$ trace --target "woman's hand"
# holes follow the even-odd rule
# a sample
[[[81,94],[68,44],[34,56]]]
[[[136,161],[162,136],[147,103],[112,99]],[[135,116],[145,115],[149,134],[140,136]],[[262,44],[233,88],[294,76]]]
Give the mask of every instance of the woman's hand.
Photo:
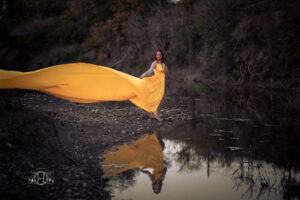
[[[156,67],[156,63],[157,62],[153,61],[149,69],[144,73],[140,76],[141,79],[148,75],[149,75],[153,72],[155,67]]]
[[[164,62],[163,65],[162,65],[164,69],[166,75],[168,72],[168,68]]]

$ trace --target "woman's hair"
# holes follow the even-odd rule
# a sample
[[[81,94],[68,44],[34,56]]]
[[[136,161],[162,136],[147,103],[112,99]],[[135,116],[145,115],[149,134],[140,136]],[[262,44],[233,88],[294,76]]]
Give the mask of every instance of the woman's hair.
[[[162,58],[161,59],[161,63],[165,63],[165,58],[163,53],[162,50],[158,49],[155,51],[154,57],[154,61],[157,61],[157,55],[156,57],[157,53],[157,52],[161,52]]]
[[[161,191],[162,186],[162,182],[160,179],[159,181],[152,183],[152,188],[154,193],[159,194]]]

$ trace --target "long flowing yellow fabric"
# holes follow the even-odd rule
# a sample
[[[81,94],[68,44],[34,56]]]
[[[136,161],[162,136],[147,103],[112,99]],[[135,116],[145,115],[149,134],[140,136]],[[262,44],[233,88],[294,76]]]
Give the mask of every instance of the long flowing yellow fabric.
[[[27,89],[34,90],[46,93],[71,101],[81,103],[90,103],[108,101],[120,101],[129,100],[134,104],[148,112],[152,112],[156,115],[157,109],[161,101],[164,94],[165,84],[165,76],[164,69],[161,65],[161,63],[157,63],[156,69],[154,69],[154,75],[150,77],[145,77],[142,79],[136,77],[108,67],[85,63],[71,63],[67,64],[57,65],[33,71],[27,72],[0,70],[0,89]]]
[[[141,137],[141,138],[134,142],[129,145],[120,145],[117,150],[113,149],[112,150],[108,150],[105,154],[100,157],[105,160],[101,163],[104,173],[108,175],[114,175],[126,171],[130,169],[139,168],[143,169],[148,168],[152,168],[153,170],[152,174],[153,174],[156,181],[160,178],[163,172],[164,167],[163,160],[163,150],[161,145],[157,137],[157,132],[155,131],[152,135],[146,134]]]

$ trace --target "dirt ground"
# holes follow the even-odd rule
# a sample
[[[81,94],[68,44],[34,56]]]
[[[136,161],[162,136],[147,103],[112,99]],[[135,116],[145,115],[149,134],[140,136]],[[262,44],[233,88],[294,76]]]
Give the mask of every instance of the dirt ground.
[[[137,139],[143,134],[166,129],[175,123],[192,119],[186,99],[182,98],[175,99],[168,95],[162,110],[162,117],[164,121],[160,122],[154,119],[150,119],[150,114],[128,101],[116,102],[105,102],[89,104],[81,104],[68,101],[46,94],[28,91],[5,91],[0,93],[0,119],[1,151],[0,158],[1,196],[8,199],[28,198],[37,199],[110,199],[110,195],[105,189],[107,179],[103,177],[103,173],[100,166],[100,156],[107,149],[120,144],[128,143]],[[45,169],[54,179],[55,183],[42,185],[30,184],[28,180],[39,167]]]

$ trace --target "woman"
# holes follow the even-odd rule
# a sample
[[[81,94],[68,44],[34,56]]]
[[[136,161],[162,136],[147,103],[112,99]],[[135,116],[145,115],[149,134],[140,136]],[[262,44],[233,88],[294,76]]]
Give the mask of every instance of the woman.
[[[150,69],[145,75],[155,71],[155,75],[150,77],[143,77],[139,78],[105,66],[101,66],[85,63],[72,63],[52,66],[33,71],[27,72],[0,70],[0,89],[25,89],[34,90],[50,94],[60,98],[79,103],[89,103],[109,101],[121,101],[128,100],[137,106],[154,115],[157,120],[161,121],[159,114],[161,108],[160,104],[164,95],[165,80],[165,76],[164,72],[166,68],[161,50],[160,53],[156,53],[155,62]]]
[[[159,70],[158,68],[157,70],[157,66],[161,65],[163,69],[165,74],[169,73],[168,72],[168,69],[165,63],[164,55],[161,50],[157,50],[155,53],[154,57],[154,61],[152,62],[151,66],[148,71],[147,71],[140,76],[140,78],[143,78],[148,75],[151,75],[152,71],[153,71],[157,74]],[[155,116],[151,111],[150,116],[150,118],[155,118],[159,121],[161,121],[163,120],[159,117],[162,106],[165,100],[165,95],[163,95],[163,98],[159,105],[157,110],[157,114]],[[165,82],[165,77],[163,77],[163,82]]]

